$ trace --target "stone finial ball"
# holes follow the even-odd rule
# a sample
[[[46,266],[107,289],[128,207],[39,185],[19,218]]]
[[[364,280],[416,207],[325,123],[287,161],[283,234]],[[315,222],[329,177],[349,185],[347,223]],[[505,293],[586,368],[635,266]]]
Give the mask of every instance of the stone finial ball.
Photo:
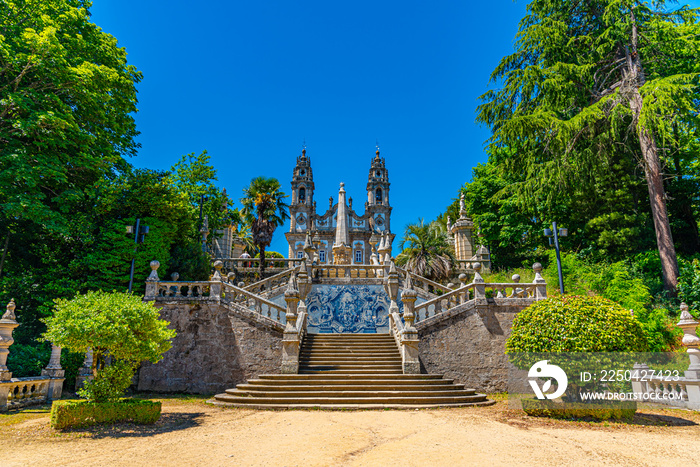
[[[171,275],[172,280],[177,282],[180,276],[178,272],[173,272]]]
[[[156,260],[154,260],[150,262],[150,266],[153,271],[156,271],[160,266],[160,262]]]
[[[216,260],[213,265],[215,269],[220,270],[223,268],[223,262],[219,260]]]
[[[245,282],[242,282],[242,281],[238,283],[237,286],[237,287],[241,288],[245,287]]]
[[[462,273],[458,276],[458,279],[461,281],[459,282],[465,283],[468,277],[466,274]]]
[[[512,277],[512,281],[516,283],[518,283],[519,282],[521,278],[519,274],[514,274]]]
[[[480,271],[482,267],[482,266],[480,262],[474,262],[472,265],[472,269],[477,272],[481,272]]]
[[[537,273],[541,272],[542,268],[542,267],[541,263],[537,262],[538,263],[534,263],[532,269],[533,267],[533,271]]]
[[[447,288],[452,289],[455,285],[455,284],[451,282],[447,284]]]

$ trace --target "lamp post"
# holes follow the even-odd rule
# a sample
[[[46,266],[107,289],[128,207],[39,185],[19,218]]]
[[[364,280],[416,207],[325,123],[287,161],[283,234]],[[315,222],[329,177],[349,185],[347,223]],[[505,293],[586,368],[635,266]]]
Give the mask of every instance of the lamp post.
[[[560,286],[560,293],[564,296],[564,289],[562,269],[560,256],[559,237],[566,237],[568,234],[568,229],[564,228],[557,228],[556,222],[552,222],[552,229],[548,228],[544,229],[544,235],[549,238],[550,246],[552,243],[552,238],[554,239],[554,243],[556,254],[558,273],[559,282]]]
[[[137,218],[135,226],[126,226],[126,233],[130,234],[134,232],[134,241],[137,246],[140,243],[144,243],[145,239],[145,235],[149,232],[149,226],[145,225],[140,225],[140,218]],[[130,278],[129,282],[128,291],[130,294],[132,291],[133,281],[135,262],[136,246],[134,252],[134,257],[132,258],[130,270]]]

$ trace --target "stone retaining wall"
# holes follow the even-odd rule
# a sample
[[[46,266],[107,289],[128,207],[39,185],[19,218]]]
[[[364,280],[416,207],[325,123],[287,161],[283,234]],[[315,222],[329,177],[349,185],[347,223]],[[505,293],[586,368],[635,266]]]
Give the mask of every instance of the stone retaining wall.
[[[526,306],[518,307],[510,306],[506,307],[491,304],[487,307],[473,307],[427,327],[419,327],[419,352],[422,373],[442,374],[446,377],[482,392],[506,392],[508,375],[505,342],[510,333],[514,317]]]
[[[234,313],[212,299],[211,303],[201,301],[188,303],[182,302],[156,302],[161,309],[161,317],[171,323],[170,327],[176,330],[177,336],[173,341],[172,347],[157,364],[144,363],[139,373],[138,389],[144,391],[207,394],[219,393],[260,374],[280,373],[282,333],[249,318]]]

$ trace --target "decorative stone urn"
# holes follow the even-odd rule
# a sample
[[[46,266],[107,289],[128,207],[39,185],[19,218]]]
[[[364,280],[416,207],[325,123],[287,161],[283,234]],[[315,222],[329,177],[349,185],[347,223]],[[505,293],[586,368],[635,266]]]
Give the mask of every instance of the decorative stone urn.
[[[19,326],[14,313],[16,308],[14,300],[11,300],[6,307],[6,311],[0,320],[0,381],[8,381],[12,379],[12,374],[9,370],[6,364],[9,353],[9,347],[13,344],[14,340],[12,335],[15,328]]]

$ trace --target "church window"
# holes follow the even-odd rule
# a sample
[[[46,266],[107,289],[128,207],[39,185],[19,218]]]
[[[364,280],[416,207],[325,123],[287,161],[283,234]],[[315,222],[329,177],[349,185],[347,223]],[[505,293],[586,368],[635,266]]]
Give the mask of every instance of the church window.
[[[358,264],[362,264],[363,262],[363,254],[362,250],[356,250],[355,253],[355,263]]]
[[[296,254],[296,258],[299,259],[303,259],[304,257],[304,252],[302,251],[298,251]]]
[[[324,250],[320,250],[319,253],[319,261],[323,263],[327,262],[326,261],[326,251]]]
[[[376,177],[381,177],[381,173],[378,169],[375,173]]]
[[[381,187],[376,190],[375,197],[376,204],[382,204],[383,199]]]
[[[304,187],[303,187],[299,189],[299,202],[303,204],[305,204],[306,196],[306,191]]]
[[[302,176],[305,176],[305,170],[302,169],[300,172],[301,177]]]

